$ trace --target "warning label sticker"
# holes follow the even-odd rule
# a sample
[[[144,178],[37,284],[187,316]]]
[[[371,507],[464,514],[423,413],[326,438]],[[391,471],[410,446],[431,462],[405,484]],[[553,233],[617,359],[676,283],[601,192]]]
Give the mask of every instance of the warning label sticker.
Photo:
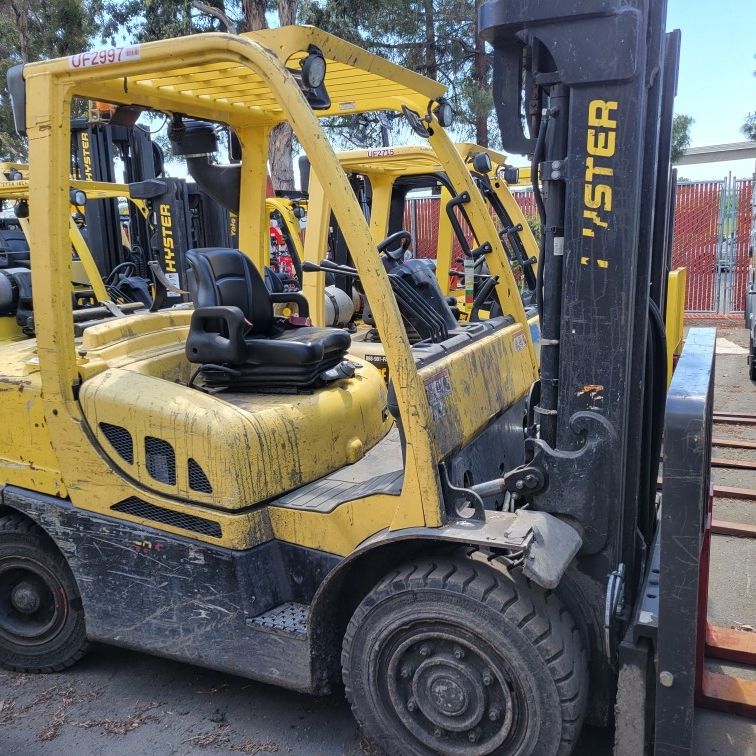
[[[426,379],[424,383],[427,397],[431,408],[434,420],[440,420],[446,413],[446,399],[452,392],[448,369],[445,369]]]

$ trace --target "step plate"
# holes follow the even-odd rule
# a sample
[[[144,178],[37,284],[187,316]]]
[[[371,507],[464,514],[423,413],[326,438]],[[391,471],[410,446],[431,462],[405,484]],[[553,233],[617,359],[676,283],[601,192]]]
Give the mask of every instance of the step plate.
[[[287,602],[271,609],[264,613],[250,620],[251,624],[271,630],[289,633],[295,635],[306,635],[309,612],[309,605],[292,602]]]

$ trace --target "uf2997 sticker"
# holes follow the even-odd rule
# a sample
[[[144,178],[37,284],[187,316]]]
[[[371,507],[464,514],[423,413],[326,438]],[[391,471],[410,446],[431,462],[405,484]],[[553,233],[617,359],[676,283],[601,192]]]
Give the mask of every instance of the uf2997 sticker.
[[[140,59],[140,46],[138,45],[120,47],[110,48],[94,51],[89,51],[69,56],[69,67],[76,69],[111,64],[122,63]]]

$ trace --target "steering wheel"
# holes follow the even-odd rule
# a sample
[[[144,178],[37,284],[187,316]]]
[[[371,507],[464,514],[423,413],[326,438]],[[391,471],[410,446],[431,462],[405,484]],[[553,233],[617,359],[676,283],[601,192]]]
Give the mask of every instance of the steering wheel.
[[[390,235],[377,245],[377,249],[379,253],[384,253],[393,260],[399,262],[403,260],[405,253],[412,242],[412,235],[409,231],[401,230]],[[398,247],[391,249],[397,242],[401,242]]]

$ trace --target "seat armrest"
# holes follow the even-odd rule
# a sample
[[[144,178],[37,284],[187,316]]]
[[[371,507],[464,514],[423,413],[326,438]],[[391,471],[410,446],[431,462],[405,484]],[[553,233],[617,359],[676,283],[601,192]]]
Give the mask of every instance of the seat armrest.
[[[309,317],[309,305],[305,296],[298,292],[278,292],[278,293],[269,293],[270,298],[273,303],[288,304],[296,303],[299,317]]]
[[[243,337],[249,325],[241,309],[235,306],[208,306],[195,309],[192,315],[189,333],[186,344],[186,354],[189,361],[195,363],[244,364],[246,357],[246,345]]]

